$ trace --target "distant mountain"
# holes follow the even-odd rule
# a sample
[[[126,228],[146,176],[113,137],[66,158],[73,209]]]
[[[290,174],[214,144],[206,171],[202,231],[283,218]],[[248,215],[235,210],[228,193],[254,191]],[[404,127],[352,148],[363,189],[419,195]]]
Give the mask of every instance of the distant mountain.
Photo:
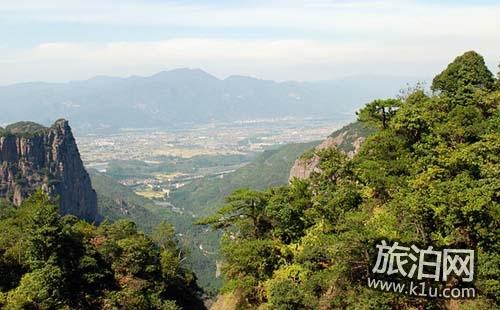
[[[59,200],[61,214],[71,214],[92,222],[98,219],[96,193],[92,188],[90,178],[85,169],[69,124],[66,120],[60,119],[48,128],[33,122],[19,122],[8,126],[4,129],[0,129],[0,198],[6,198],[18,206],[36,190],[40,188],[49,195]]]
[[[196,122],[223,121],[294,116],[299,117],[314,117],[341,118],[343,114],[348,115],[368,101],[376,98],[392,96],[407,83],[412,83],[417,79],[398,77],[353,77],[335,81],[313,82],[277,82],[242,76],[232,76],[222,80],[198,69],[178,69],[170,71],[166,71],[147,77],[134,76],[126,78],[120,78],[100,76],[88,80],[65,83],[54,83],[32,82],[0,87],[0,106],[2,110],[0,117],[0,124],[26,119],[30,119],[47,125],[52,119],[62,117],[71,119],[73,126],[80,130],[113,129],[131,127],[137,128],[174,126]]]

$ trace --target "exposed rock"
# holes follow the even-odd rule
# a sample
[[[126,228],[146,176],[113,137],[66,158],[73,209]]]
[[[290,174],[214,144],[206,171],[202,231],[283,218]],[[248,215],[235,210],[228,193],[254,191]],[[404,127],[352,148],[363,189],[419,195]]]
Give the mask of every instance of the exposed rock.
[[[20,205],[22,201],[37,189],[40,188],[51,196],[59,199],[61,214],[72,214],[80,218],[90,221],[97,221],[97,202],[96,193],[92,188],[90,178],[84,167],[74,138],[67,120],[58,120],[49,129],[34,123],[27,122],[17,123],[6,127],[4,131],[0,133],[0,197],[5,197],[10,200],[16,205]]]
[[[348,125],[336,131],[310,152],[303,155],[303,156],[296,160],[290,172],[289,181],[295,178],[302,179],[306,179],[310,177],[311,173],[319,171],[320,156],[317,154],[322,150],[330,148],[336,148],[351,158],[358,152],[362,144],[366,138],[373,130],[365,127],[359,121]]]
[[[293,166],[291,169],[289,179],[290,181],[295,178],[302,179],[306,179],[310,177],[311,173],[315,171],[317,172],[319,171],[318,167],[320,159],[319,155],[313,154],[313,156],[309,158],[300,158],[295,161]]]

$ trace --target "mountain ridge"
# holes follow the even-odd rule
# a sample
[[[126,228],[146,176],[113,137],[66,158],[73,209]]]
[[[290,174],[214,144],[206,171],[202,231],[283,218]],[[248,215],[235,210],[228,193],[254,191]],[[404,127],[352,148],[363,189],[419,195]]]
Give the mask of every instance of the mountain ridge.
[[[77,131],[115,130],[121,128],[170,127],[185,124],[256,119],[261,118],[304,117],[323,117],[330,114],[334,118],[344,118],[372,98],[392,96],[408,82],[408,78],[347,78],[336,81],[308,82],[285,81],[279,82],[234,74],[224,79],[220,79],[200,69],[190,69],[183,68],[167,71],[162,71],[150,76],[131,76],[124,78],[117,77],[99,76],[86,80],[57,83],[36,82],[16,84],[0,87],[0,105],[10,106],[0,116],[0,125],[24,119],[31,119],[42,124],[48,124],[51,120],[62,117],[70,120]]]

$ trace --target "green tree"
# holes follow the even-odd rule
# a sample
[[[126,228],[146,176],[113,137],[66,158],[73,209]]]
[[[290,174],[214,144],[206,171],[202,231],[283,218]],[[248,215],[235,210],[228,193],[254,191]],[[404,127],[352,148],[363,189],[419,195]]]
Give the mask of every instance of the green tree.
[[[57,264],[62,250],[62,243],[64,236],[63,231],[63,227],[60,222],[60,217],[58,211],[58,207],[52,203],[46,194],[39,190],[23,203],[22,208],[30,212],[30,216],[26,219],[26,226],[28,238],[27,257],[29,264],[32,269],[36,269],[42,267],[48,262]]]
[[[238,189],[226,198],[226,204],[214,215],[198,222],[201,225],[211,224],[216,229],[227,228],[232,227],[237,229],[239,234],[246,236],[250,236],[254,238],[262,238],[269,230],[270,226],[269,219],[266,215],[265,210],[268,204],[269,194],[266,192],[254,191],[247,189]]]
[[[408,94],[397,114],[394,117],[390,126],[395,130],[397,134],[403,136],[412,144],[420,140],[424,134],[428,133],[434,121],[433,114],[428,112],[429,107],[428,106],[432,104],[429,97],[421,90],[416,90],[415,92]]]
[[[313,309],[304,299],[304,291],[300,286],[288,279],[283,280],[272,283],[268,289],[268,296],[270,305],[273,309],[286,310]]]
[[[60,268],[57,267],[50,264],[48,264],[41,268],[26,274],[22,278],[19,286],[8,294],[6,309],[58,309],[63,308],[68,305],[64,302],[62,294],[64,289],[64,275]]]
[[[373,124],[382,129],[368,137],[357,154],[351,159],[334,148],[315,153],[320,162],[308,180],[290,182],[288,186],[270,189],[264,192],[236,191],[221,211],[204,222],[225,231],[221,249],[225,259],[223,271],[226,279],[225,290],[236,292],[240,297],[239,304],[246,308],[281,309],[443,309],[451,304],[443,299],[420,299],[368,289],[366,279],[371,276],[371,259],[377,256],[375,245],[380,240],[396,240],[409,244],[476,249],[478,264],[475,285],[480,296],[472,300],[457,300],[452,303],[460,309],[498,309],[500,275],[498,271],[499,254],[500,174],[500,96],[493,86],[494,81],[481,56],[471,51],[459,57],[434,79],[432,88],[435,92],[429,95],[417,88],[398,99],[380,100],[370,103],[358,113],[359,120]]]
[[[400,100],[396,99],[388,99],[384,100],[375,100],[367,105],[358,112],[356,113],[358,116],[358,120],[373,125],[377,128],[386,129],[388,126],[391,119],[395,114],[400,105]]]
[[[445,70],[436,76],[433,80],[431,87],[432,91],[438,91],[450,96],[464,95],[473,91],[473,89],[491,90],[494,83],[494,79],[492,74],[487,67],[483,57],[474,51],[469,51],[457,57]]]
[[[163,220],[160,224],[155,227],[151,236],[154,242],[163,250],[167,250],[171,252],[177,252],[177,244],[175,240],[175,231],[172,225],[164,221]]]
[[[138,231],[135,224],[129,221],[119,221],[113,224],[105,222],[98,228],[73,216],[60,216],[56,205],[41,191],[37,191],[18,208],[3,205],[0,212],[0,308],[7,309],[100,309],[104,308],[139,309],[177,309],[181,306],[187,308],[204,309],[193,274],[179,266],[178,253],[173,239],[174,233],[171,227],[165,223],[159,228],[156,234],[158,245],[153,239]]]
[[[310,192],[307,181],[297,180],[293,180],[289,186],[273,189],[271,189],[269,204],[266,210],[266,213],[270,219],[272,226],[272,234],[283,242],[288,243],[295,241],[303,235],[306,228],[312,224],[306,217],[305,213],[312,205]]]

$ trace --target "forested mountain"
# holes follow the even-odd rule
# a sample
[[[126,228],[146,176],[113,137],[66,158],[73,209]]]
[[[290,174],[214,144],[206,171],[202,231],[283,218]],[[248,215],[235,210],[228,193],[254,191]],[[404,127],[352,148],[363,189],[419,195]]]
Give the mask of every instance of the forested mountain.
[[[286,184],[288,180],[288,172],[292,166],[295,159],[306,150],[315,146],[318,142],[290,144],[266,151],[261,154],[250,163],[239,169],[222,177],[207,178],[196,180],[191,183],[172,192],[171,203],[176,207],[182,209],[184,214],[180,215],[165,208],[157,208],[153,210],[156,218],[167,218],[174,223],[177,232],[182,234],[182,244],[189,252],[188,261],[198,276],[200,285],[211,294],[216,293],[220,287],[222,282],[220,277],[216,278],[217,270],[216,261],[220,259],[218,242],[221,234],[193,224],[197,219],[212,213],[219,209],[224,203],[224,198],[237,188],[264,189],[269,186],[278,186]]]
[[[8,126],[0,131],[0,309],[155,309],[204,308],[194,274],[185,267],[185,257],[177,245],[173,228],[169,224],[156,219],[140,205],[143,201],[120,187],[106,186],[108,181],[100,176],[93,179],[105,192],[97,196],[82,162],[74,139],[67,121],[61,119],[48,128],[33,122],[20,122]],[[132,218],[148,231],[148,236],[137,230],[135,222],[119,218]],[[103,215],[115,223],[106,221],[97,227],[90,223],[100,221]]]
[[[182,262],[183,258],[174,239],[174,231],[170,225],[161,222],[149,237],[138,231],[134,223],[126,220],[118,221],[112,224],[105,222],[98,227],[93,226],[72,216],[61,217],[56,206],[39,190],[16,208],[0,202],[0,283],[0,308],[5,309],[180,309],[204,309],[199,292],[196,286],[194,275],[183,267]]]
[[[88,130],[92,131],[101,129],[165,127],[212,121],[229,121],[260,118],[326,116],[341,118],[352,114],[362,102],[366,102],[374,98],[391,96],[412,79],[392,77],[355,77],[334,81],[312,83],[292,82],[277,82],[241,76],[232,76],[221,80],[199,69],[179,69],[163,72],[147,77],[134,76],[127,78],[97,77],[89,80],[64,83],[49,83],[33,82],[0,87],[0,105],[10,106],[0,114],[0,124],[29,119],[45,124],[56,118],[64,117],[71,120],[74,127],[80,130]]]
[[[169,206],[156,206],[152,200],[139,196],[130,188],[121,184],[109,175],[118,178],[123,175],[128,176],[128,172],[111,167],[107,173],[100,173],[94,170],[89,171],[92,180],[92,184],[97,193],[99,214],[105,219],[116,221],[120,219],[129,219],[135,222],[140,230],[151,233],[156,225],[160,224],[164,220],[174,225],[182,250],[187,253],[186,261],[196,273],[199,282],[209,295],[216,293],[222,283],[220,278],[216,278],[216,261],[218,257],[218,246],[219,234],[195,225],[194,221],[215,211],[223,205],[225,196],[237,188],[244,187],[255,189],[264,189],[269,186],[285,185],[288,180],[288,173],[295,159],[306,150],[315,146],[318,142],[285,145],[274,148],[256,156],[249,164],[223,176],[216,176],[195,180],[185,186],[173,191]],[[217,156],[206,160],[228,160],[228,158]],[[195,164],[194,159],[189,159],[189,166]],[[173,205],[177,211],[171,210]],[[136,172],[140,174],[142,170]]]
[[[319,152],[319,167],[306,179],[295,179],[289,185],[260,191],[241,189],[226,197],[226,205],[216,213],[199,223],[223,230],[222,249],[224,260],[225,293],[215,305],[214,309],[250,308],[271,309],[493,309],[499,308],[500,220],[500,88],[481,56],[474,52],[468,52],[457,58],[433,80],[431,94],[418,87],[397,99],[375,100],[358,112],[358,120],[377,128],[362,145],[358,153],[351,158],[332,147]],[[445,299],[441,295],[431,298],[377,290],[368,287],[367,281],[372,275],[373,262],[381,239],[421,247],[473,249],[477,259],[472,287],[478,292],[478,297],[458,300]],[[456,274],[447,281],[434,283],[440,289],[464,284]],[[396,281],[404,281],[404,274],[395,274]]]

